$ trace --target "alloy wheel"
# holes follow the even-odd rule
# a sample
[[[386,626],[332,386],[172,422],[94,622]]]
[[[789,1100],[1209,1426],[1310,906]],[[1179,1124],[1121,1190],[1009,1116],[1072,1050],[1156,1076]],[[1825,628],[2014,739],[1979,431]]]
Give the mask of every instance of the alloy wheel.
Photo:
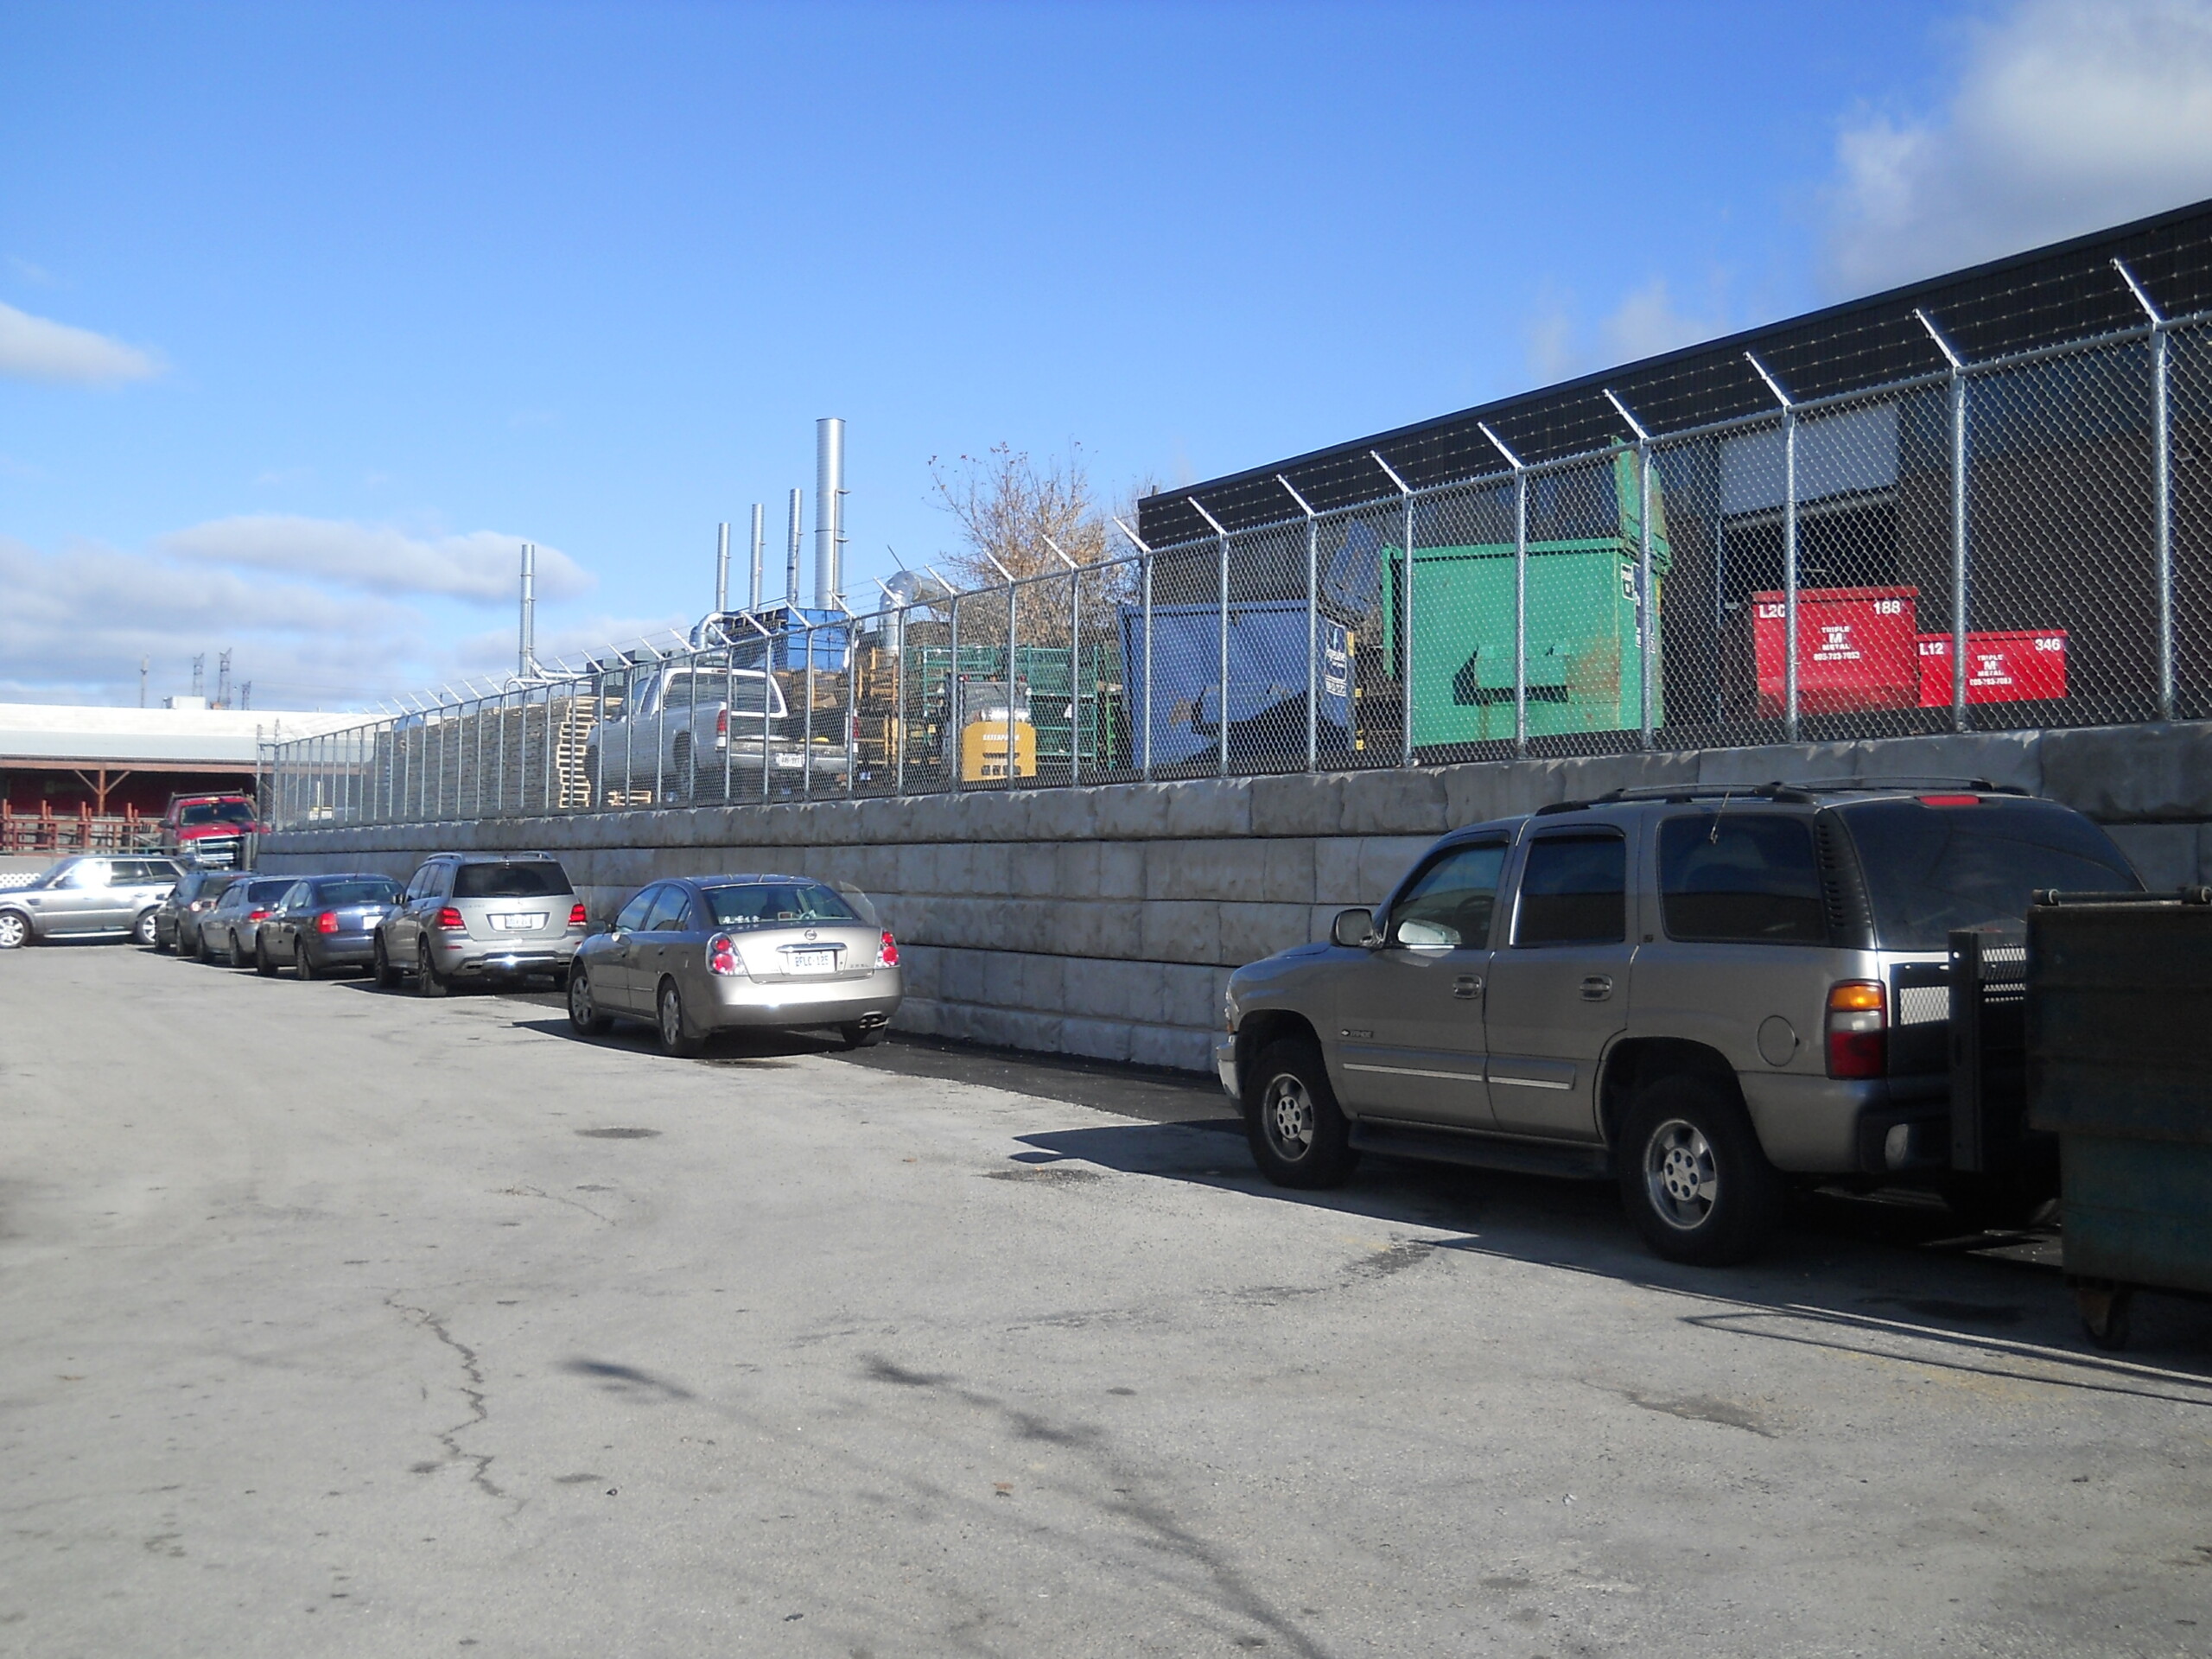
[[[1312,1150],[1316,1131],[1316,1114],[1312,1096],[1304,1082],[1295,1076],[1286,1072],[1270,1080],[1262,1103],[1262,1123],[1271,1145],[1281,1157],[1293,1163],[1304,1158]]]
[[[16,912],[0,912],[0,950],[11,950],[20,948],[29,943],[31,935],[28,919]]]
[[[1675,1117],[1660,1124],[1646,1142],[1643,1162],[1646,1182],[1653,1211],[1670,1225],[1687,1231],[1702,1225],[1711,1215],[1719,1194],[1717,1160],[1712,1146],[1697,1126]]]

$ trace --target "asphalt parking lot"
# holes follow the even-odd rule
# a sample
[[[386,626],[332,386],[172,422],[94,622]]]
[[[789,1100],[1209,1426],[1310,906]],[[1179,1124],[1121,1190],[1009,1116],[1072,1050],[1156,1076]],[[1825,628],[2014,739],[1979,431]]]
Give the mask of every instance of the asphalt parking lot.
[[[1377,1163],[1318,1202],[1263,1186],[1211,1090],[1178,1079],[901,1043],[847,1059],[798,1039],[661,1058],[639,1036],[575,1039],[551,996],[467,995],[430,1004],[353,982],[267,981],[114,945],[0,957],[0,1653],[30,1655],[1042,1655],[2163,1654],[2212,1651],[2212,1308],[2151,1299],[2126,1356],[2098,1354],[2079,1337],[2050,1237],[1958,1238],[1931,1206],[1813,1198],[1759,1266],[1714,1274],[1668,1267],[1641,1252],[1605,1189]]]

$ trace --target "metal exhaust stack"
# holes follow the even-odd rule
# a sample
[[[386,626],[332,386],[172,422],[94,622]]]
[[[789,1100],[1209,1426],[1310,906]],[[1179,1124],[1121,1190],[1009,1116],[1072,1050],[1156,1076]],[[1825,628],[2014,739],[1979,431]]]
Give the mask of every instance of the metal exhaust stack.
[[[790,493],[785,600],[788,606],[796,608],[799,597],[799,580],[802,540],[803,490],[795,486]]]
[[[715,594],[715,613],[720,615],[728,612],[729,565],[730,562],[729,526],[726,521],[718,524],[717,569]]]
[[[757,613],[761,605],[764,573],[764,508],[762,504],[754,503],[751,511],[750,575],[747,611]]]
[[[843,495],[844,422],[837,416],[817,419],[817,511],[815,537],[815,607],[823,610],[836,608],[842,596],[840,559],[843,529],[842,505]]]
[[[535,674],[534,619],[536,550],[534,544],[523,543],[520,555],[518,676],[527,679]]]

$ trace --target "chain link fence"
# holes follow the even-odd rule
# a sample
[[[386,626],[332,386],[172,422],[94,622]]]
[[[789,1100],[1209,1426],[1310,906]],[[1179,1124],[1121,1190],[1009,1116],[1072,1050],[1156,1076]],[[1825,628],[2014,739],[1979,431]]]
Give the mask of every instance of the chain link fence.
[[[1614,441],[1581,454],[1526,464],[1485,428],[1497,463],[1462,480],[1411,488],[1376,454],[1375,499],[1318,511],[1285,479],[1279,519],[1229,530],[1194,501],[1208,533],[1119,556],[932,601],[772,626],[741,616],[715,618],[686,641],[640,647],[266,750],[267,818],[279,827],[397,823],[1442,764],[1453,761],[2196,718],[2212,715],[2212,319],[2190,317],[1999,360],[1949,368],[1871,391],[1796,404],[1770,376],[1773,410],[1682,432],[1647,432],[1623,404]]]

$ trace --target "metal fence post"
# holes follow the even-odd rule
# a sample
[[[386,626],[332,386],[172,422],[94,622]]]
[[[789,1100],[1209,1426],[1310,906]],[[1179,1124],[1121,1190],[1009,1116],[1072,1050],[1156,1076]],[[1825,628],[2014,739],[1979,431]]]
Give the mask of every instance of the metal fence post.
[[[2172,505],[2170,363],[2168,321],[2124,261],[2115,257],[2111,263],[2151,321],[2152,382],[2153,436],[2154,551],[2158,625],[2158,705],[2159,719],[2170,721],[2176,717],[2175,598],[2172,554]]]
[[[1800,727],[1798,610],[1798,493],[1796,486],[1796,410],[1795,403],[1777,379],[1755,355],[1746,351],[1745,358],[1782,406],[1783,448],[1784,699],[1784,741],[1798,741]]]
[[[1401,651],[1402,750],[1401,765],[1410,766],[1414,764],[1414,491],[1377,450],[1369,453],[1400,493],[1402,515],[1398,629]]]
[[[815,626],[810,620],[804,626],[803,646],[805,654],[804,690],[805,705],[804,719],[802,795],[804,798],[811,799],[814,754],[812,744],[816,683]]]
[[[1017,747],[1014,700],[1018,638],[1018,587],[1009,575],[1008,584],[1008,631],[1007,649],[1005,712],[1006,745],[1005,781],[1007,788],[1012,789],[1015,782]]]
[[[725,665],[725,691],[719,734],[723,758],[721,801],[725,805],[732,803],[734,796],[734,752],[738,735],[737,717],[739,711],[735,706],[735,643],[725,634],[724,660]]]
[[[1225,777],[1229,771],[1230,691],[1229,654],[1229,594],[1230,551],[1229,531],[1193,495],[1185,498],[1216,533],[1218,548],[1218,667],[1219,679],[1217,718],[1217,775]]]
[[[895,750],[894,790],[902,798],[906,793],[906,778],[907,741],[906,703],[906,660],[910,645],[908,607],[904,602],[895,602],[899,647],[894,669],[894,708],[893,741]]]
[[[1314,509],[1281,474],[1275,476],[1305,515],[1306,522],[1306,772],[1318,772],[1318,740],[1319,682],[1319,602],[1318,523]]]
[[[847,690],[843,742],[846,760],[845,778],[849,799],[857,794],[857,684],[859,674],[859,620],[841,600],[833,596],[835,604],[846,614],[845,652]]]
[[[1949,372],[1952,521],[1953,635],[1951,646],[1953,677],[1953,730],[1964,731],[1969,728],[1967,694],[1969,671],[1967,658],[1969,604],[1967,365],[1925,312],[1916,308],[1914,314],[1946,360]]]
[[[1478,423],[1478,428],[1511,467],[1515,493],[1515,601],[1514,639],[1515,753],[1524,757],[1528,752],[1527,657],[1527,589],[1528,586],[1527,469],[1517,455],[1485,424]]]
[[[1154,701],[1153,675],[1153,550],[1117,517],[1111,521],[1139,551],[1140,565],[1141,652],[1144,709],[1140,746],[1140,775],[1147,782],[1153,776],[1153,731],[1152,708]],[[1123,683],[1126,690],[1128,677],[1125,662],[1123,671]]]
[[[1039,531],[1042,540],[1070,571],[1071,595],[1071,644],[1069,672],[1070,757],[1069,783],[1071,786],[1080,783],[1081,709],[1080,676],[1081,646],[1080,600],[1080,568],[1050,536]]]
[[[947,759],[950,791],[958,792],[964,789],[963,722],[965,712],[960,671],[959,595],[954,594],[949,602],[949,643],[950,658],[947,680]]]
[[[1604,394],[1635,434],[1639,494],[1639,517],[1637,618],[1639,671],[1639,745],[1647,751],[1655,743],[1654,682],[1657,671],[1656,591],[1652,565],[1649,473],[1651,462],[1651,436],[1620,397],[1608,388]]]

